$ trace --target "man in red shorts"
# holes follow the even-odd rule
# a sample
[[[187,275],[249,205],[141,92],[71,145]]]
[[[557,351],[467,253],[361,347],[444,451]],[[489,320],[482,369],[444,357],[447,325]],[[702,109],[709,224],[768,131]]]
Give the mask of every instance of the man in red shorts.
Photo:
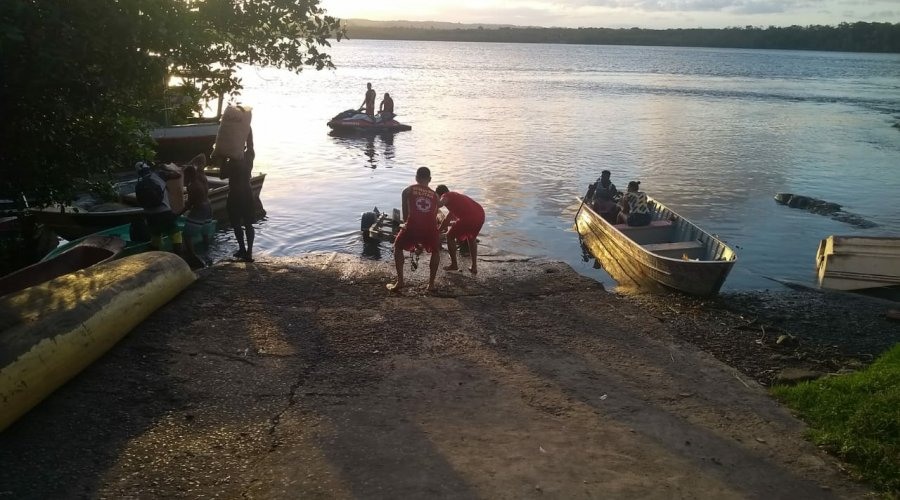
[[[399,292],[404,285],[403,271],[405,258],[404,251],[414,251],[418,245],[431,254],[428,290],[432,292],[435,288],[435,278],[440,262],[440,238],[436,220],[438,209],[438,196],[428,185],[431,179],[430,170],[426,167],[420,167],[416,173],[416,183],[403,190],[402,197],[402,215],[405,225],[398,233],[394,243],[394,257],[397,274],[397,282],[387,285],[388,291]]]
[[[447,207],[449,213],[441,225],[439,232],[450,226],[447,235],[447,243],[451,261],[450,265],[443,269],[447,270],[458,270],[457,259],[457,241],[468,241],[468,245],[472,263],[470,268],[471,274],[477,274],[477,237],[485,220],[485,214],[481,205],[462,193],[452,192],[444,185],[439,185],[436,190],[436,194],[440,197],[439,204]]]

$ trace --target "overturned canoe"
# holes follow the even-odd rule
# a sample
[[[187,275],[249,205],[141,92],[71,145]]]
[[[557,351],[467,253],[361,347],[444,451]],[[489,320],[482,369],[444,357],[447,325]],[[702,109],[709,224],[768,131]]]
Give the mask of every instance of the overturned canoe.
[[[197,278],[180,256],[165,252],[148,252],[97,265],[0,298],[0,432],[98,358],[154,311],[173,298]]]

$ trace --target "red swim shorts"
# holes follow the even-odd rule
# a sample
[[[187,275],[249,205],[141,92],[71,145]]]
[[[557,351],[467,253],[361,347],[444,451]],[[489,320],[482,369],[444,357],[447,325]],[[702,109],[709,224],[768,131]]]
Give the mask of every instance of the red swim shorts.
[[[417,245],[422,245],[423,249],[429,253],[433,253],[440,250],[440,240],[439,233],[436,226],[428,229],[420,228],[413,228],[405,227],[400,230],[395,240],[395,245],[405,251],[411,251],[415,250]]]
[[[448,238],[454,238],[459,241],[470,241],[475,239],[479,234],[484,222],[484,218],[470,219],[459,219],[450,226],[447,235]]]

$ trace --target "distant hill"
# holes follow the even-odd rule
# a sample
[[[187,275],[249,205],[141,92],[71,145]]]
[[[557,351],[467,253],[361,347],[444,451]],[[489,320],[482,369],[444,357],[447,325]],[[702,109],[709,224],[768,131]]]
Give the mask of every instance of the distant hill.
[[[759,49],[804,50],[900,53],[900,24],[856,22],[829,26],[816,25],[780,27],[770,26],[766,28],[750,26],[719,29],[695,28],[691,29],[593,28],[551,28],[488,24],[472,24],[420,21],[373,21],[358,19],[345,19],[347,36],[351,39],[366,39],[428,41],[530,43],[708,47]]]
[[[518,28],[523,26],[510,25],[508,24],[472,24],[432,21],[409,21],[403,20],[381,21],[377,21],[362,19],[342,19],[349,31],[355,28],[361,28],[365,29],[380,28],[386,29],[393,28],[404,28],[442,30],[467,29],[488,29],[511,28]]]

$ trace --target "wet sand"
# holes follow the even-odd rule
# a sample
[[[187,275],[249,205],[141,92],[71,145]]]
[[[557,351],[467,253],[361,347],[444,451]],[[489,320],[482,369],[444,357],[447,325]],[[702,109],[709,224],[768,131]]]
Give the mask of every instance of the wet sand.
[[[467,272],[439,272],[439,292],[426,295],[427,255],[408,277],[410,286],[399,296],[386,292],[394,273],[390,265],[338,254],[220,264],[201,272],[200,280],[136,329],[114,349],[0,436],[0,498],[121,497],[376,498],[444,497],[461,498],[861,498],[869,491],[850,480],[836,461],[802,439],[803,425],[766,395],[775,353],[784,367],[811,343],[794,325],[798,317],[822,330],[834,322],[802,304],[825,299],[799,299],[782,319],[766,295],[696,301],[677,296],[655,298],[614,295],[560,263],[497,255],[483,257],[477,279]],[[793,333],[792,351],[769,340],[780,331]],[[770,361],[744,366],[751,344]],[[870,352],[889,340],[869,340]],[[885,304],[867,301],[874,315]],[[760,345],[756,326],[767,328]],[[845,356],[865,364],[867,356]]]

